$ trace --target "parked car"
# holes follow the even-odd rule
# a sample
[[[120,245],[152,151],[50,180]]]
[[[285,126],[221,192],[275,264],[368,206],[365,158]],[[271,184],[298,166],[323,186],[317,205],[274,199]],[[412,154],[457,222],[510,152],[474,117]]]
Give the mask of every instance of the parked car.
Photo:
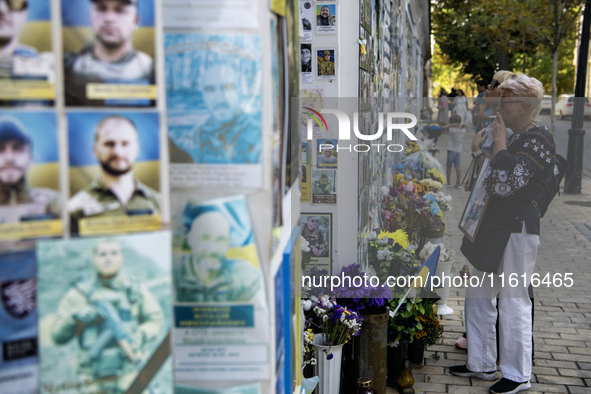
[[[565,119],[568,116],[572,116],[575,102],[575,96],[571,95],[562,94],[558,100],[555,107],[555,114],[561,117],[561,119]],[[587,118],[591,117],[591,104],[588,98],[576,98],[581,100],[585,100],[584,116]]]
[[[551,112],[551,106],[552,96],[548,95],[544,95],[541,105],[540,114],[550,114]]]

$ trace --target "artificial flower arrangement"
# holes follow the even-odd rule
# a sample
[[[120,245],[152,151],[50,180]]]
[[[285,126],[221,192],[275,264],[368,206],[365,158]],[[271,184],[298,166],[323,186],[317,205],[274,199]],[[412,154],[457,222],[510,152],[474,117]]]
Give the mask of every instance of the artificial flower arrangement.
[[[414,266],[415,256],[414,246],[410,244],[408,236],[404,230],[399,229],[394,232],[388,232],[382,231],[378,234],[374,231],[370,232],[368,236],[369,244],[369,261],[379,278],[384,280],[389,276],[397,276],[404,273],[409,269]]]
[[[320,333],[324,334],[324,341],[323,346],[329,346],[325,351],[325,359],[329,360],[333,358],[331,351],[332,346],[342,345],[347,343],[353,336],[358,336],[361,328],[362,320],[361,316],[356,312],[338,304],[335,298],[331,298],[327,295],[322,295],[319,297],[311,296],[309,300],[301,300],[306,314],[305,331],[311,333]],[[309,334],[304,334],[310,341],[314,338]]]

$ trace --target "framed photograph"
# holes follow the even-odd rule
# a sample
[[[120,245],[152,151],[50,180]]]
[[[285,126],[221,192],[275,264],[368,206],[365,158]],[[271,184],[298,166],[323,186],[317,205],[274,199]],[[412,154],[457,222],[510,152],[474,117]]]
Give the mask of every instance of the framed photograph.
[[[327,168],[336,168],[338,160],[337,143],[337,139],[317,139],[317,147],[318,147],[316,156],[317,160],[317,167],[320,168],[326,167]]]
[[[302,275],[310,275],[312,268],[316,268],[316,270],[320,271],[324,270],[328,276],[332,271],[331,265],[332,245],[332,213],[302,213],[300,217],[301,235],[307,242],[308,251],[302,251]]]
[[[490,158],[486,158],[483,165],[465,208],[459,224],[459,229],[469,238],[471,242],[474,242],[487,206],[489,199],[484,187],[485,174],[490,162]]]

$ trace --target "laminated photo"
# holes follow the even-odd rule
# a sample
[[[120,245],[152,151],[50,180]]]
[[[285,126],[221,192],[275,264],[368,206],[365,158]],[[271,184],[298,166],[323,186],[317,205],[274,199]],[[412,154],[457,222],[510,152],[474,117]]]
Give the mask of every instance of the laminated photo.
[[[332,231],[332,214],[328,213],[302,213],[300,217],[301,236],[304,240],[301,245],[302,255],[302,275],[309,275],[314,271],[325,271],[325,275],[331,275],[331,269]]]
[[[172,317],[171,292],[171,232],[154,232],[150,233],[103,238],[84,238],[54,241],[39,241],[37,249],[38,273],[38,288],[40,388],[40,393],[112,393],[171,392],[173,386],[170,341]]]
[[[312,43],[301,43],[300,45],[301,51],[300,49],[301,73],[301,83],[312,83],[313,79],[312,68]]]
[[[0,324],[0,393],[7,394],[38,393],[38,345],[37,322],[36,263],[34,251],[24,251],[0,254],[0,320],[3,324]]]
[[[302,23],[303,32],[303,36],[302,41],[312,41],[313,37],[313,23],[315,16],[315,9],[313,1],[299,1],[300,12],[300,16]]]
[[[63,62],[65,101],[66,106],[125,106],[142,107],[155,105],[156,95],[154,58],[155,54],[154,9],[154,0],[133,0],[122,2],[105,0],[87,1],[61,1],[63,49],[64,53]]]
[[[336,169],[323,169],[312,169],[311,173],[312,191],[312,204],[336,204],[337,200],[336,173]]]
[[[55,79],[55,58],[52,52],[51,29],[51,0],[27,1],[19,0],[7,2],[2,12],[2,33],[3,37],[0,47],[2,54],[2,65],[0,69],[0,101],[1,105],[18,106],[53,106],[55,95],[54,83]]]
[[[159,141],[159,114],[151,112],[71,112],[67,114],[68,124],[69,166],[69,198],[67,208],[70,220],[70,230],[73,235],[82,235],[115,234],[131,232],[157,230],[161,229],[161,211]]]
[[[320,35],[327,34],[337,34],[336,4],[325,4],[321,3],[316,5],[316,33]]]
[[[203,381],[252,380],[265,379],[269,371],[269,353],[270,349],[267,319],[268,308],[266,294],[265,278],[259,257],[251,220],[245,198],[241,196],[204,201],[193,201],[190,197],[175,193],[172,197],[172,224],[174,229],[173,248],[175,330],[174,334],[175,376],[177,382]]]
[[[336,168],[338,160],[338,140],[334,139],[318,139],[317,142],[316,163],[318,168]]]
[[[262,48],[260,36],[248,34],[229,34],[221,35],[189,33],[169,33],[164,36],[168,129],[172,188],[194,188],[204,186],[246,187],[259,185],[262,180],[261,156],[262,60],[260,55]],[[212,174],[210,163],[216,165],[216,173]]]
[[[31,243],[22,240],[31,240],[40,237],[60,236],[63,232],[59,186],[58,141],[56,117],[55,113],[48,111],[25,112],[21,111],[0,111],[0,249],[30,248],[35,246]]]
[[[317,68],[316,79],[334,79],[336,76],[336,49],[320,49],[316,50],[317,60]]]
[[[301,190],[300,191],[300,202],[310,202],[310,175],[311,165],[310,158],[309,143],[305,143],[301,143],[301,156],[300,160],[301,164],[300,179]]]

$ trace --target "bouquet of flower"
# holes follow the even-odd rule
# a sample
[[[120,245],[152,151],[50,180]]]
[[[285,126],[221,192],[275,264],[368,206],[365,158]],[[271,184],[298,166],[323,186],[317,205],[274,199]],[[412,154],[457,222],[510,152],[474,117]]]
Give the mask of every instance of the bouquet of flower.
[[[386,307],[391,297],[391,290],[386,286],[382,287],[381,283],[372,283],[364,279],[369,275],[361,271],[361,267],[357,262],[342,268],[339,276],[343,279],[341,287],[335,289],[335,294],[340,305],[346,306],[349,310],[358,312],[371,313],[382,313],[386,311]]]
[[[309,364],[312,365],[316,365],[317,361],[315,357],[315,353],[313,347],[312,348],[314,334],[312,328],[304,330],[303,353],[303,364],[305,365]]]
[[[439,206],[440,209],[444,216],[447,212],[451,212],[452,208],[450,204],[452,197],[442,192],[438,192],[434,194],[434,196],[436,201]]]
[[[424,261],[429,258],[438,245],[440,248],[440,262],[448,262],[453,261],[455,255],[455,251],[451,250],[445,248],[443,244],[434,244],[430,242],[427,242],[419,254],[419,257]]]
[[[425,178],[420,181],[420,182],[427,191],[427,192],[431,192],[435,193],[440,192],[440,190],[444,187],[441,183],[430,178]]]
[[[309,316],[305,323],[305,328],[316,332],[324,334],[324,341],[323,346],[328,346],[329,348],[326,352],[326,357],[329,361],[333,356],[330,350],[332,346],[345,344],[354,336],[358,336],[360,331],[362,319],[357,312],[351,310],[338,304],[334,298],[323,295],[322,297],[310,297],[311,305],[304,301],[304,311],[308,308]]]
[[[425,320],[425,316],[430,316],[434,314],[433,309],[433,304],[438,300],[433,293],[425,291],[424,297],[410,297],[405,300],[395,316],[389,319],[388,339],[390,346],[397,346],[399,341],[408,342],[412,342],[417,339],[417,334],[425,330],[423,323]],[[392,298],[390,305],[391,309],[395,310],[400,301],[400,298]]]
[[[409,141],[407,144],[407,147],[405,153],[406,155],[410,155],[414,153],[419,151],[419,144],[413,141]]]
[[[436,344],[438,340],[442,338],[443,332],[443,328],[440,324],[439,320],[437,316],[433,311],[433,307],[430,307],[431,313],[427,313],[421,316],[417,316],[417,318],[422,328],[422,329],[415,333],[414,339],[417,343],[422,344],[428,347],[429,346]],[[429,312],[429,309],[426,309],[426,312]]]
[[[403,230],[399,229],[394,232],[385,232],[383,231],[378,234],[374,231],[370,232],[368,237],[369,243],[369,260],[380,279],[385,280],[387,276],[397,276],[406,271],[414,265],[415,256],[415,252],[408,239],[408,235]]]

